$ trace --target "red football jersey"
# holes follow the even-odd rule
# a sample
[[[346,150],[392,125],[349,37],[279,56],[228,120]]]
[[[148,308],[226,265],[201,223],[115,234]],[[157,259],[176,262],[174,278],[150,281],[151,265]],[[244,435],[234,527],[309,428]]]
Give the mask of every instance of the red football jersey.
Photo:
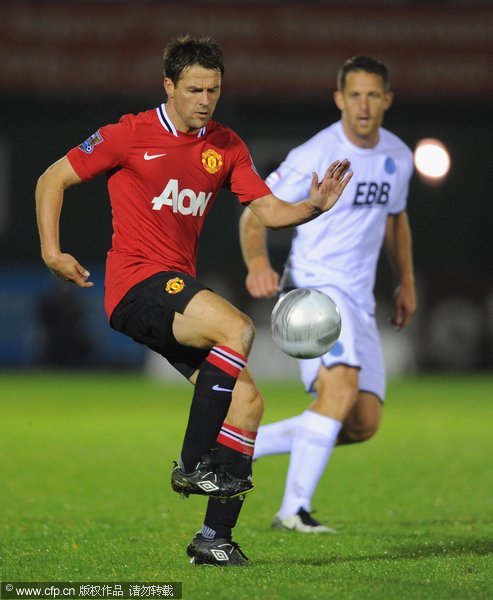
[[[129,289],[135,284],[160,271],[177,270],[196,277],[196,259],[199,235],[205,218],[221,188],[226,188],[236,195],[241,203],[246,203],[271,193],[269,189],[255,170],[246,145],[231,129],[211,120],[196,136],[178,133],[167,116],[164,104],[156,109],[133,115],[124,115],[118,123],[104,126],[82,144],[68,152],[68,159],[81,179],[88,180],[103,172],[107,174],[112,213],[113,234],[112,246],[107,255],[105,285],[105,306],[108,317]]]

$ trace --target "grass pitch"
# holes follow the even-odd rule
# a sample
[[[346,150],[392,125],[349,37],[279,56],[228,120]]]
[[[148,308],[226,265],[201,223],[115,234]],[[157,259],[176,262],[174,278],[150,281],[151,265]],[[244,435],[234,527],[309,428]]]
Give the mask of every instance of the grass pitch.
[[[423,376],[390,382],[381,432],[369,443],[336,449],[314,499],[318,519],[338,529],[337,536],[307,536],[270,529],[270,523],[280,504],[288,457],[266,457],[255,464],[256,489],[247,499],[235,535],[252,562],[248,568],[217,569],[189,565],[184,549],[202,522],[206,499],[194,497],[182,501],[169,487],[170,464],[180,450],[192,387],[165,384],[130,375],[0,374],[0,411],[1,581],[114,581],[183,582],[183,599],[275,599],[446,598],[493,598],[493,376]],[[262,385],[267,405],[264,423],[293,415],[306,408],[307,399],[299,384]]]

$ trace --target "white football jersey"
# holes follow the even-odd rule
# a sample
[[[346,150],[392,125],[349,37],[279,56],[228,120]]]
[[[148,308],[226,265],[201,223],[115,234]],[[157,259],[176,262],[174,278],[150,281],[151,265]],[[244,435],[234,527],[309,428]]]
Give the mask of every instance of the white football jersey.
[[[356,146],[349,141],[340,120],[320,132],[303,144],[293,149],[277,170],[270,174],[266,181],[274,195],[289,202],[298,202],[308,197],[313,171],[321,179],[329,165],[335,160],[347,158],[351,161],[352,179],[336,204],[331,210],[310,222],[297,227],[293,240],[288,264],[289,274],[296,286],[305,287],[321,285],[336,285],[369,313],[375,309],[374,288],[377,262],[384,238],[387,216],[405,211],[409,185],[413,167],[412,152],[399,138],[387,130],[380,128],[378,144],[374,148],[364,149]]]

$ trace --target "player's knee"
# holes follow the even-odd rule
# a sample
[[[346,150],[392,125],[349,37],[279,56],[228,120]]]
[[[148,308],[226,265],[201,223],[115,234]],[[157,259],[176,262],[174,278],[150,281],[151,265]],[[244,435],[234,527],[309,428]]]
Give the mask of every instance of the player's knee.
[[[340,366],[328,369],[324,367],[320,369],[315,386],[319,400],[322,402],[332,403],[336,401],[343,403],[349,407],[353,405],[358,395],[358,386],[357,375],[352,371],[356,370]]]
[[[236,317],[234,322],[233,329],[239,337],[243,346],[248,353],[253,343],[255,335],[255,328],[253,323],[251,319],[247,315],[243,313],[239,313]]]
[[[371,439],[377,432],[379,428],[379,422],[373,422],[364,424],[344,423],[342,426],[338,436],[337,443],[340,445],[360,443]]]
[[[252,346],[255,336],[255,328],[252,320],[246,315],[242,312],[243,321],[242,332],[244,341],[248,344],[249,348]]]
[[[223,319],[217,325],[216,343],[223,344],[239,351],[248,356],[254,340],[255,334],[255,329],[252,320],[245,314],[239,311],[234,311],[233,313],[225,314]]]

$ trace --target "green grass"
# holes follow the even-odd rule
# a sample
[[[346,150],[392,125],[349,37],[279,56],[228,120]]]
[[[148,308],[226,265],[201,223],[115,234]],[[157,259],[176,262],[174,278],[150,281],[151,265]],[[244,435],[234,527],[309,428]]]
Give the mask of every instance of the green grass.
[[[270,522],[280,503],[287,462],[286,456],[264,458],[255,465],[256,490],[247,500],[235,535],[252,562],[246,569],[216,569],[189,565],[183,550],[201,523],[206,500],[195,496],[183,501],[169,489],[169,469],[181,445],[191,390],[190,386],[169,386],[130,375],[0,374],[0,413],[1,581],[183,581],[183,598],[288,599],[346,599],[493,598],[493,376],[420,376],[391,382],[381,432],[366,444],[336,449],[314,499],[318,518],[339,530],[338,536],[304,536],[270,529]],[[262,385],[267,404],[264,422],[293,415],[305,408],[307,400],[298,384]]]

